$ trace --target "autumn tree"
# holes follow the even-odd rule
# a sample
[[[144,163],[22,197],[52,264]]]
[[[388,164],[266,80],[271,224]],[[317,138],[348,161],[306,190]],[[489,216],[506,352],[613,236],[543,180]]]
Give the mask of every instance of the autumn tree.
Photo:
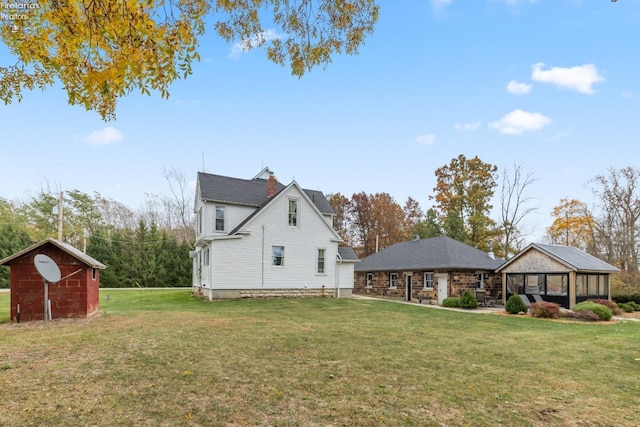
[[[554,207],[551,215],[555,218],[552,224],[547,230],[547,234],[553,244],[575,247],[586,251],[593,246],[593,233],[594,223],[593,218],[586,204],[576,199],[570,199],[562,198],[558,205]]]
[[[435,172],[437,182],[433,194],[430,198],[435,200],[437,209],[443,222],[453,211],[462,223],[468,244],[487,251],[489,240],[496,224],[489,216],[492,206],[490,202],[496,186],[496,178],[497,166],[482,162],[477,156],[469,160],[461,154],[447,165],[438,168]]]
[[[339,193],[329,195],[327,199],[335,212],[334,227],[345,243],[355,249],[359,256],[364,257],[370,255],[391,245],[409,239],[415,226],[423,214],[418,202],[409,197],[403,206],[397,203],[393,197],[387,193],[368,194],[364,192],[352,194],[351,200]]]
[[[351,206],[351,200],[340,193],[335,193],[327,195],[327,200],[333,209],[335,214],[333,220],[333,226],[336,231],[343,241],[341,245],[353,247],[354,245],[354,241],[352,229],[353,224]]]
[[[417,225],[423,218],[424,214],[420,206],[418,201],[409,196],[403,207],[404,212],[405,226],[405,235],[410,236],[414,235],[414,230]]]
[[[151,90],[159,92],[164,99],[168,97],[171,83],[190,74],[193,62],[199,60],[198,44],[208,25],[225,41],[240,43],[244,50],[265,46],[267,58],[277,64],[289,66],[292,74],[299,77],[315,67],[327,65],[334,54],[356,54],[377,21],[379,8],[374,0],[255,0],[239,1],[217,0],[152,0],[146,1],[82,0],[70,2],[54,0],[16,0],[21,12],[12,22],[4,22],[0,29],[0,37],[16,60],[13,64],[0,65],[0,99],[6,103],[21,99],[24,90],[36,88],[45,89],[58,81],[67,93],[69,103],[97,111],[103,119],[114,119],[118,99],[134,91],[149,94]]]
[[[512,170],[505,170],[502,176],[502,181],[500,197],[501,206],[499,227],[504,238],[503,251],[503,255],[507,260],[512,250],[516,251],[522,249],[521,246],[523,233],[522,226],[523,221],[527,216],[536,211],[538,207],[531,204],[534,200],[532,197],[525,195],[527,190],[536,180],[532,171],[525,172],[520,165],[514,164]]]
[[[371,207],[372,226],[370,230],[370,236],[374,237],[376,242],[375,249],[381,250],[394,244],[409,239],[411,230],[407,228],[407,224],[405,212],[401,206],[396,202],[394,198],[387,193],[377,193],[371,196],[370,195]]]

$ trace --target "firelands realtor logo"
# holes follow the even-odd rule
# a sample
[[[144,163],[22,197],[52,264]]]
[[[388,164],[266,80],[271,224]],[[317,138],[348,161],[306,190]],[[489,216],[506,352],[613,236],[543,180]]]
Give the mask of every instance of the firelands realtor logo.
[[[21,1],[17,0],[13,1],[0,1],[0,21],[11,26],[11,31],[16,32],[20,30],[20,28],[29,17],[30,12],[40,9],[40,4],[36,1]]]

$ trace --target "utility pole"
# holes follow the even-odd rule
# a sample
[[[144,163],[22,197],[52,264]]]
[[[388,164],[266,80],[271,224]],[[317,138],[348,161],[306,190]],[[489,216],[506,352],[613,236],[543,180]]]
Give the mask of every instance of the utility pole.
[[[62,242],[63,232],[63,191],[60,191],[59,199],[58,216],[58,240]]]

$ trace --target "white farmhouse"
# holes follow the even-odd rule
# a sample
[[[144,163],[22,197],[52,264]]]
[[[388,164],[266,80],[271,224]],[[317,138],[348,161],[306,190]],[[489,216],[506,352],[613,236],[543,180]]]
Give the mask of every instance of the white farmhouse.
[[[265,168],[256,177],[248,180],[204,173],[198,173],[195,202],[196,224],[196,244],[193,253],[193,291],[210,299],[285,296],[325,296],[348,297],[352,294],[354,275],[354,263],[359,260],[351,248],[339,247],[341,240],[332,226],[334,212],[322,192],[302,189],[295,180],[286,186],[280,183],[269,169]]]

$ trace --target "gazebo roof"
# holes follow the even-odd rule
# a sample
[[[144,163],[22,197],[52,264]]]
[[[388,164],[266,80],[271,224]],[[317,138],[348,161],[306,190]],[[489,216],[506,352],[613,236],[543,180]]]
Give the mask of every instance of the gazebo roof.
[[[538,251],[554,259],[574,271],[600,273],[617,273],[619,269],[577,248],[567,246],[551,245],[532,243],[512,258],[499,267],[498,271],[503,270],[519,258],[533,250]]]

